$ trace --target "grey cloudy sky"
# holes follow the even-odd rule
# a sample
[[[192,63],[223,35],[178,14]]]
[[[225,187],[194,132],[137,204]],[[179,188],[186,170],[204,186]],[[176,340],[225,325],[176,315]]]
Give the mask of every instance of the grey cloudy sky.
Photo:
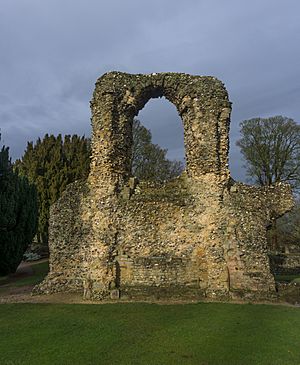
[[[224,82],[233,103],[230,163],[233,177],[243,179],[242,162],[235,142],[239,135],[239,121],[259,116],[285,115],[300,123],[300,80],[299,76],[300,38],[300,0],[184,0],[122,0],[0,0],[0,124],[3,142],[9,146],[13,158],[21,157],[27,142],[47,133],[78,134],[90,135],[90,116],[89,103],[96,79],[105,72],[115,70],[133,73],[174,72],[216,76]],[[138,117],[152,130],[155,142],[169,149],[170,157],[179,159],[183,152],[181,136],[182,128],[177,119],[175,108],[168,102],[157,99],[148,103]]]

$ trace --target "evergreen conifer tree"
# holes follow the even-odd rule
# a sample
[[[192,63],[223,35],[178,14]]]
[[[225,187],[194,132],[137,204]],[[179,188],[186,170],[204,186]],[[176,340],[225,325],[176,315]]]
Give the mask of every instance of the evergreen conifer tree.
[[[35,187],[28,182],[27,178],[18,176],[18,174],[13,171],[11,162],[9,156],[9,148],[3,146],[0,152],[0,275],[4,275],[15,272],[23,257],[24,252],[32,240],[35,234],[37,226],[37,196]]]
[[[15,167],[22,175],[27,177],[31,183],[34,183],[38,192],[39,214],[39,218],[37,236],[37,240],[39,244],[47,245],[48,239],[48,226],[50,206],[59,198],[68,184],[80,179],[86,179],[89,172],[90,144],[89,139],[75,135],[71,136],[67,134],[64,138],[60,135],[56,136],[46,134],[42,141],[39,137],[35,144],[28,142],[26,150],[21,160],[16,161]]]

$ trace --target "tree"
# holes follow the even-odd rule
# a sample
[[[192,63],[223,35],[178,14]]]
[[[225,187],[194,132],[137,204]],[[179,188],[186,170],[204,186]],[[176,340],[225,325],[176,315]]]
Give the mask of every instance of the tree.
[[[181,161],[171,161],[166,158],[167,149],[163,149],[159,146],[152,143],[152,136],[150,131],[143,126],[139,120],[134,119],[133,124],[133,137],[132,160],[132,174],[141,180],[157,181],[160,182],[167,181],[181,174],[183,170],[183,165]]]
[[[256,183],[262,186],[267,185],[272,185],[278,182],[288,182],[295,190],[299,188],[300,178],[300,126],[293,120],[289,118],[281,116],[266,118],[256,118],[244,121],[240,124],[242,137],[237,143],[246,162],[247,172],[248,176],[254,179]],[[274,220],[268,232],[268,240],[269,244],[272,249],[277,249],[278,245],[278,232],[276,219]]]
[[[256,118],[244,121],[240,124],[242,137],[237,143],[246,162],[247,166],[247,174],[252,178],[260,185],[272,185],[277,182],[288,182],[295,188],[299,187],[300,179],[300,126],[293,120],[289,118],[281,116],[266,118]]]
[[[13,171],[11,161],[9,157],[9,151],[8,147],[3,146],[0,152],[0,275],[6,275],[15,272],[23,257],[24,252],[32,240],[35,234],[37,226],[37,196],[35,187],[29,183],[25,177],[21,177]]]
[[[27,177],[31,183],[35,184],[38,192],[39,218],[37,236],[37,242],[46,246],[48,242],[48,226],[50,206],[59,198],[68,184],[80,179],[86,179],[89,172],[90,152],[90,140],[84,137],[66,135],[63,140],[61,135],[55,136],[46,134],[42,140],[39,137],[35,144],[28,142],[26,151],[21,159],[16,161],[15,168],[22,175]]]

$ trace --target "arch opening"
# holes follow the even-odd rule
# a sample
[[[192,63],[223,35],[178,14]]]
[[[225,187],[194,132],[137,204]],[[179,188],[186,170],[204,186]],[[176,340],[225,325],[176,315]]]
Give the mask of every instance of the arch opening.
[[[132,169],[132,175],[141,180],[147,180],[159,182],[167,181],[180,175],[185,170],[185,159],[184,132],[183,123],[174,104],[170,103],[162,94],[161,90],[156,92],[152,92],[151,97],[145,105],[134,119],[132,132],[133,136],[132,161],[131,163]]]

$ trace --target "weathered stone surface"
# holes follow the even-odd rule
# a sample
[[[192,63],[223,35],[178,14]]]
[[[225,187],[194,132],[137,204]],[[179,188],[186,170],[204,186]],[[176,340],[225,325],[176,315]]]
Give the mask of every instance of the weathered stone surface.
[[[91,169],[87,182],[77,182],[71,185],[57,203],[52,206],[50,224],[50,272],[44,282],[35,288],[35,292],[76,291],[81,290],[87,298],[101,299],[110,296],[116,298],[118,293],[129,298],[176,297],[199,299],[203,297],[227,299],[239,297],[248,299],[269,298],[275,296],[275,282],[270,270],[266,244],[266,229],[272,220],[288,211],[293,205],[290,187],[283,184],[268,188],[259,188],[237,183],[231,179],[228,167],[229,129],[231,106],[225,86],[215,78],[168,73],[145,75],[133,75],[117,72],[110,72],[98,79],[91,104],[92,112],[92,146]],[[177,109],[183,123],[187,167],[182,176],[163,185],[157,185],[144,182],[137,183],[131,176],[132,120],[150,99],[165,96]]]

